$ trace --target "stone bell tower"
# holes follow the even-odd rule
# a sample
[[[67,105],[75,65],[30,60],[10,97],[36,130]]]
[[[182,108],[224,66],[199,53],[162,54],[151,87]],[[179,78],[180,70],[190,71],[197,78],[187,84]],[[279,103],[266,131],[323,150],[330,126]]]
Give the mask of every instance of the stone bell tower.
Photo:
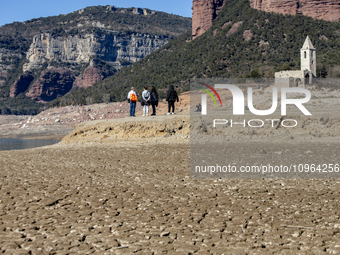
[[[316,77],[316,51],[308,35],[301,49],[301,71],[306,71],[306,70],[313,74],[314,77]]]
[[[300,51],[301,63],[301,70],[275,72],[275,85],[282,87],[305,87],[305,85],[311,84],[315,82],[316,74],[316,50],[313,45],[308,35]]]

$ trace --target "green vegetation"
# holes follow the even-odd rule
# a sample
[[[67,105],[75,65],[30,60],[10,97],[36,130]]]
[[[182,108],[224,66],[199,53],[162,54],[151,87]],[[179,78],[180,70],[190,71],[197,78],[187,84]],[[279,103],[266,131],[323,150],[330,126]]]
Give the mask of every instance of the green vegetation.
[[[340,77],[340,23],[317,20],[304,16],[297,16],[268,13],[250,8],[249,0],[229,0],[214,22],[212,28],[194,40],[191,40],[191,31],[184,33],[160,49],[154,52],[142,60],[128,67],[123,68],[120,72],[96,84],[92,87],[71,92],[62,99],[56,100],[50,104],[54,106],[73,103],[80,104],[87,98],[92,98],[95,103],[102,102],[103,94],[110,94],[111,101],[117,101],[124,100],[131,86],[135,86],[140,93],[144,85],[155,86],[163,96],[169,85],[174,83],[182,92],[189,89],[189,81],[193,76],[198,78],[205,77],[236,77],[249,78],[274,77],[275,71],[300,69],[300,50],[308,34],[317,50],[317,72],[320,77]],[[241,21],[242,25],[236,32],[227,36],[228,32],[234,24]],[[249,30],[253,36],[247,41],[244,37],[245,30]],[[230,24],[225,26],[230,20]]]

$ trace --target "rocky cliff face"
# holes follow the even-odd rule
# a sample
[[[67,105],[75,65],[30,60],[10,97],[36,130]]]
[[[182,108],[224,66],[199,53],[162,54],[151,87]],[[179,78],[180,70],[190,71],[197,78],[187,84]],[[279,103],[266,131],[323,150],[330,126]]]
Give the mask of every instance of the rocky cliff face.
[[[340,21],[340,4],[339,0],[250,0],[250,7],[268,12],[272,12],[284,14],[289,14],[293,15],[300,14],[312,17],[316,19],[322,19],[330,21]],[[193,38],[195,38],[209,29],[212,25],[212,21],[217,17],[219,12],[227,0],[193,0],[192,33]]]
[[[25,72],[24,74],[20,76],[18,80],[11,86],[10,91],[10,97],[16,97],[17,95],[26,91],[30,84],[34,79],[34,77],[32,73],[30,72]]]
[[[73,86],[86,88],[104,79],[103,70],[94,66],[92,59],[99,59],[112,66],[116,69],[120,69],[124,65],[138,61],[164,45],[170,40],[166,37],[162,37],[144,34],[111,33],[107,32],[106,34],[87,34],[83,36],[78,35],[63,37],[55,37],[48,33],[45,33],[34,36],[33,41],[27,53],[26,57],[28,61],[23,67],[24,72],[34,72],[45,64],[50,68],[43,71],[38,81],[36,81],[25,95],[37,101],[42,102],[50,101],[66,94]],[[15,97],[20,93],[25,91],[33,79],[29,81],[24,77],[20,77],[16,83],[11,86],[11,97]],[[80,65],[89,65],[82,74],[76,71]],[[67,68],[54,68],[59,66],[67,66]]]
[[[66,69],[58,68],[54,69],[48,69],[42,72],[40,77],[32,86],[26,94],[26,96],[34,100],[41,102],[45,102],[50,101],[64,95],[71,90],[75,78],[72,72]]]
[[[290,14],[294,15],[296,14],[300,14],[312,17],[316,19],[322,19],[330,21],[340,21],[340,2],[337,0],[250,0],[251,7],[260,10],[285,14]]]
[[[88,66],[84,71],[82,75],[82,77],[78,77],[74,83],[74,86],[78,87],[85,88],[89,87],[98,82],[104,79],[104,77],[99,69],[92,66]]]
[[[195,38],[200,35],[202,34],[212,26],[212,22],[217,16],[222,7],[225,2],[225,0],[193,0],[193,5],[192,10],[193,8],[192,25],[192,34],[193,38]]]
[[[166,44],[169,40],[168,38],[151,35],[141,34],[128,34],[108,33],[104,35],[94,34],[87,34],[81,38],[79,35],[63,37],[54,37],[48,33],[45,33],[34,36],[33,41],[27,53],[27,58],[30,63],[25,64],[23,68],[26,71],[41,67],[42,64],[46,61],[50,61],[67,62],[72,64],[87,63],[89,62],[91,58],[96,57],[109,62],[119,68],[120,64],[119,60],[122,60],[130,62],[135,62],[143,58],[150,53]]]

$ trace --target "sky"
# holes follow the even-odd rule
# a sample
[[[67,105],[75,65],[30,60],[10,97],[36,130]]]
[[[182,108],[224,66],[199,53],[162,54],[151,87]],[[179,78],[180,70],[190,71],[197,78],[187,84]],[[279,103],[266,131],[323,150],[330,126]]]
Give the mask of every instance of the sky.
[[[21,22],[36,18],[52,16],[56,16],[60,14],[67,14],[80,9],[90,6],[94,6],[103,5],[101,6],[112,5],[125,8],[132,7],[148,8],[152,10],[161,11],[187,17],[192,17],[192,0],[118,0],[0,0],[0,26],[17,21]]]

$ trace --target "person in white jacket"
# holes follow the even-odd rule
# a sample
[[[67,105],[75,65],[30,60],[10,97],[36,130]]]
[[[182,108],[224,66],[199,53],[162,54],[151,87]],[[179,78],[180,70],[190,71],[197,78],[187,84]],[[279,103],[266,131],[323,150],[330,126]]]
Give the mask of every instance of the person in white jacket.
[[[142,93],[142,98],[143,112],[143,116],[148,116],[149,114],[149,105],[151,98],[150,94],[148,90],[148,87],[144,87],[144,91]]]
[[[135,117],[135,111],[137,100],[137,96],[138,96],[135,91],[135,89],[136,88],[132,87],[130,92],[128,94],[127,99],[129,100],[130,104],[130,117]]]

